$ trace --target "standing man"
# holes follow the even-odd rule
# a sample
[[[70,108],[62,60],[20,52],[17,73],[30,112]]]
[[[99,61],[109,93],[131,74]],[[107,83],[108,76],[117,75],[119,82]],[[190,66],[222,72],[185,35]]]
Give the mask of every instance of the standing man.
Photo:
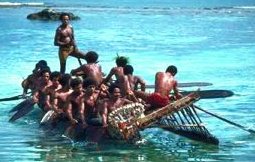
[[[70,18],[69,14],[65,13],[63,13],[60,15],[60,19],[62,23],[56,30],[54,41],[54,45],[57,46],[59,46],[59,53],[60,67],[60,71],[63,75],[65,73],[66,67],[66,62],[67,58],[69,55],[77,58],[81,58],[85,59],[86,58],[86,54],[85,54],[77,49],[77,48],[74,37],[74,32],[73,27],[69,24]]]

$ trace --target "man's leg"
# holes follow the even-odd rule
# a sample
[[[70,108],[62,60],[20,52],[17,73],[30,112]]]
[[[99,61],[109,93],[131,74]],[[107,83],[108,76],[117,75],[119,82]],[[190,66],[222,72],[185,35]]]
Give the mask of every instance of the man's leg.
[[[70,49],[66,49],[62,48],[63,49],[59,49],[59,54],[60,68],[60,73],[63,74],[65,73],[66,69],[66,61],[69,54],[70,53]]]
[[[77,58],[81,58],[86,60],[86,53],[83,52],[78,50],[76,47],[70,54],[70,56],[76,57]]]

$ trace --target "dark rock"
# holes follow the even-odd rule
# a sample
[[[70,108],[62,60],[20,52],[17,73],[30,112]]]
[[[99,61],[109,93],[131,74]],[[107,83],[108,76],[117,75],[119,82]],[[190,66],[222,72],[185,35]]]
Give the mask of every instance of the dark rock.
[[[27,18],[27,19],[34,20],[46,20],[46,21],[50,20],[54,21],[59,20],[60,15],[64,12],[57,12],[55,10],[51,9],[45,9],[37,13],[33,13],[28,15]],[[65,13],[69,14],[70,20],[78,20],[81,18],[79,17],[74,15],[73,13],[69,12],[65,12]]]

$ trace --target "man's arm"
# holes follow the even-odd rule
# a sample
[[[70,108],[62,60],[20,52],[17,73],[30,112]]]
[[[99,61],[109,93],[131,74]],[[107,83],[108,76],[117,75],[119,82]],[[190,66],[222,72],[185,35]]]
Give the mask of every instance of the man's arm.
[[[77,123],[79,122],[73,118],[72,111],[72,105],[69,97],[66,104],[67,106],[66,113],[67,117],[71,122],[72,126],[73,125]]]
[[[110,80],[115,73],[114,68],[112,68],[107,76],[104,80],[103,82],[106,83]]]
[[[137,81],[136,81],[134,86],[134,90],[138,90],[138,85],[140,84],[141,91],[145,92],[146,86],[146,85],[145,81],[138,76],[135,76]]]
[[[175,79],[173,85],[173,87],[174,97],[175,95],[176,99],[178,99],[182,98],[182,96],[180,92],[179,91],[178,87],[178,83]]]
[[[75,46],[73,47],[76,48],[76,43],[74,35],[74,30],[72,26],[70,26],[72,33],[70,37],[71,39],[71,45]]]
[[[105,101],[103,105],[102,116],[102,123],[103,127],[106,127],[107,125],[107,117],[108,113],[107,104],[106,102],[108,101]]]
[[[59,30],[60,30],[58,27],[55,33],[54,42],[55,47],[56,46],[61,46],[65,45],[63,41],[62,43],[60,40],[60,34]]]
[[[79,104],[79,112],[80,118],[82,122],[83,125],[87,125],[85,121],[85,117],[84,113],[85,109],[85,105],[83,100],[81,100],[81,102]]]
[[[83,65],[75,69],[71,70],[71,75],[76,75],[77,76],[84,75],[85,74],[83,68],[84,70],[84,66]]]

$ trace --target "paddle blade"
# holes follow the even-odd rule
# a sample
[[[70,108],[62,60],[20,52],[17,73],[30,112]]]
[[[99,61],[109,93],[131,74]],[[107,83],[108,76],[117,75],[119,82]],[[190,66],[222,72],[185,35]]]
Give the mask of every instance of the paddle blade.
[[[20,110],[18,109],[22,109],[24,106],[28,105],[31,99],[27,99],[21,102],[10,110],[9,113],[10,113]]]
[[[40,120],[40,124],[45,124],[50,121],[51,121],[53,116],[54,112],[53,110],[49,110],[43,117],[41,121]]]
[[[178,83],[178,87],[196,87],[209,86],[214,85],[212,83],[204,82],[190,82],[186,83]],[[151,88],[155,88],[155,85],[146,85],[146,88],[153,89]]]
[[[197,91],[200,97],[200,99],[206,99],[221,98],[230,97],[234,95],[235,94],[231,91],[227,90],[200,90],[202,91]],[[184,96],[185,96],[189,94],[190,93],[195,92],[193,91],[186,91],[182,92],[179,92]]]
[[[24,116],[33,110],[34,107],[33,107],[35,103],[31,100],[28,99],[29,103],[28,101],[24,106],[17,110],[17,111],[9,120],[9,122],[13,122],[20,118]]]

